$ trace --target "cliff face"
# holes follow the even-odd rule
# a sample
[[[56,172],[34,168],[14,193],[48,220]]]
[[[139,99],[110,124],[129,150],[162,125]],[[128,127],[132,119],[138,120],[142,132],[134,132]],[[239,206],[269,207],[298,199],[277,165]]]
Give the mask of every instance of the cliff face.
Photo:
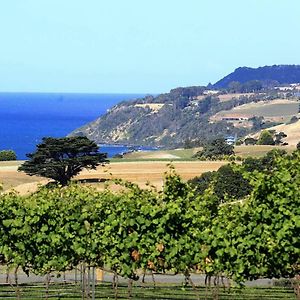
[[[213,86],[216,88],[224,88],[228,87],[229,83],[235,81],[242,83],[253,80],[258,80],[264,82],[274,82],[280,84],[285,84],[296,83],[300,82],[300,65],[275,65],[273,66],[267,66],[256,68],[242,67],[238,68],[233,72],[223,78],[217,82]]]

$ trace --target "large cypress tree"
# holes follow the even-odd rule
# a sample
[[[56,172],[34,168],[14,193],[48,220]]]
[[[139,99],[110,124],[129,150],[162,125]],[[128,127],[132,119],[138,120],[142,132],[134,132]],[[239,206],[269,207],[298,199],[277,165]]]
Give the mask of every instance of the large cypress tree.
[[[88,169],[95,169],[98,165],[107,163],[108,162],[106,153],[100,153],[98,145],[86,137],[73,137],[57,138],[47,137],[42,139],[42,143],[37,145],[37,148],[35,152],[27,154],[29,160],[24,162],[18,169],[18,171],[22,171],[31,176],[36,175],[53,179],[57,182],[63,185],[67,185],[71,178],[76,175],[85,168]]]

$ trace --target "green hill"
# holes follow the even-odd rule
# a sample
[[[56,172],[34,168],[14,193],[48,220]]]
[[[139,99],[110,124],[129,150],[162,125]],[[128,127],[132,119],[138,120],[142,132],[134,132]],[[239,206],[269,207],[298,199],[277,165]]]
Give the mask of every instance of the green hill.
[[[272,66],[267,66],[256,68],[242,67],[238,68],[233,72],[223,78],[217,82],[212,86],[215,88],[224,88],[228,87],[231,82],[236,82],[245,83],[249,81],[257,80],[262,82],[266,84],[281,84],[300,83],[300,65],[274,65]]]
[[[189,146],[201,146],[206,140],[222,136],[234,136],[241,137],[253,132],[288,121],[299,112],[298,100],[300,92],[300,85],[295,85],[284,87],[276,88],[274,84],[300,82],[300,66],[292,65],[282,65],[278,66],[268,66],[255,69],[251,68],[239,68],[213,85],[185,87],[176,88],[167,93],[156,96],[149,96],[131,101],[121,102],[95,121],[73,131],[70,135],[85,135],[99,143],[114,143],[123,144],[176,147]],[[269,102],[276,99],[281,99],[275,103]],[[286,111],[283,117],[283,107]]]

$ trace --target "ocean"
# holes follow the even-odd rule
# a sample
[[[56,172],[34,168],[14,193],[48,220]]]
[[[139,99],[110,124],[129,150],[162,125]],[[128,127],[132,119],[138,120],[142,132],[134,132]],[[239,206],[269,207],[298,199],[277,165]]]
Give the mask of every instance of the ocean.
[[[73,130],[97,118],[105,113],[109,108],[122,101],[142,97],[145,95],[137,94],[88,94],[56,93],[0,93],[0,150],[14,150],[19,160],[26,159],[26,154],[34,151],[36,147],[43,137],[64,137]],[[100,152],[107,152],[109,157],[127,150],[126,146],[104,145],[100,147]]]

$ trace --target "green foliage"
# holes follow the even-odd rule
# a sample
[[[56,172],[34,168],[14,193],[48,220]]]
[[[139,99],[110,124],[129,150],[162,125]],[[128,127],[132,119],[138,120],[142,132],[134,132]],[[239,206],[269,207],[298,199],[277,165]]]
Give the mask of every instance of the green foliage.
[[[245,177],[244,173],[251,173],[255,171],[264,172],[269,172],[276,167],[276,161],[278,157],[287,157],[287,151],[279,149],[275,149],[270,151],[264,156],[260,158],[247,157],[242,163],[241,165],[230,164],[222,166],[216,171],[210,172],[206,172],[197,177],[194,178],[188,182],[194,187],[196,192],[203,195],[206,189],[211,187],[215,196],[219,199],[220,203],[226,201],[227,199],[231,200],[236,199],[243,199],[251,193],[252,187],[249,180]]]
[[[279,133],[275,133],[275,139],[274,141],[275,145],[279,145],[283,143],[282,139],[287,137],[287,135],[283,132],[277,132]]]
[[[252,172],[256,170],[262,172],[268,172],[275,168],[276,166],[276,161],[278,157],[286,157],[288,153],[284,150],[280,149],[273,149],[260,158],[247,157],[243,162],[242,166],[244,171],[248,172]]]
[[[291,83],[300,82],[300,66],[296,65],[274,65],[270,66],[265,66],[256,68],[242,67],[237,68],[236,70],[223,78],[213,85],[216,88],[225,88],[233,81],[238,82],[242,84],[249,81],[258,80],[266,86],[274,87],[275,85],[282,84],[287,84]]]
[[[85,135],[99,141],[112,142],[112,131],[118,129],[123,131],[117,141],[121,143],[175,147],[182,147],[187,140],[186,146],[190,147],[190,140],[195,146],[200,144],[204,141],[218,136],[233,135],[243,136],[252,131],[262,127],[265,122],[258,118],[253,129],[241,128],[236,128],[232,124],[225,121],[211,122],[210,117],[221,111],[228,110],[243,104],[260,101],[268,98],[269,94],[263,95],[255,94],[247,96],[236,97],[228,101],[219,101],[219,96],[203,95],[203,89],[191,88],[188,87],[175,89],[168,93],[155,96],[147,96],[143,98],[131,101],[121,103],[112,108],[109,112],[98,119],[74,131],[72,135]],[[150,108],[151,104],[161,103],[161,108],[155,111]],[[149,104],[149,106],[139,106],[142,104]],[[201,95],[201,100],[197,99]]]
[[[91,188],[74,185],[63,187],[52,186],[41,188],[37,193],[24,197],[13,193],[0,195],[0,263],[22,267],[24,271],[42,275],[54,271],[61,271],[72,269],[80,263],[108,269],[119,275],[136,280],[140,270],[162,273],[182,273],[188,277],[190,272],[195,270],[210,275],[225,275],[240,283],[248,279],[280,277],[291,278],[300,273],[299,248],[300,216],[299,212],[300,202],[300,161],[299,152],[292,155],[271,154],[273,167],[267,170],[250,172],[243,168],[239,171],[252,183],[253,191],[244,201],[238,201],[228,193],[226,203],[221,203],[210,185],[201,195],[189,184],[184,182],[172,169],[166,175],[163,190],[158,191],[151,187],[143,189],[129,182],[116,181],[122,188],[115,194],[108,189],[99,192]],[[220,172],[224,182],[226,177],[233,177],[236,169],[228,166]],[[225,183],[221,188],[229,188]]]
[[[235,143],[236,146],[239,146],[243,144],[243,141],[241,140],[237,140]]]
[[[12,161],[17,159],[16,153],[12,150],[3,150],[1,151],[0,152],[0,161]]]
[[[245,145],[256,145],[258,140],[250,137],[246,138],[244,141]]]
[[[234,146],[232,145],[227,144],[224,138],[218,138],[206,144],[203,148],[204,149],[200,151],[195,154],[195,157],[209,159],[216,159],[221,158],[226,155],[228,156],[234,154]]]
[[[83,169],[94,169],[99,165],[109,162],[106,159],[107,155],[104,153],[99,153],[97,144],[85,137],[77,137],[55,138],[48,137],[43,139],[43,142],[37,146],[37,151],[26,155],[30,159],[24,163],[17,169],[26,173],[31,176],[36,175],[53,179],[64,186],[70,181],[72,177],[76,175]]]
[[[267,130],[263,130],[265,131],[262,131],[258,140],[257,144],[262,145],[274,145],[275,143],[274,138],[273,140],[273,135]]]
[[[247,93],[259,91],[263,89],[263,86],[261,81],[257,80],[251,80],[249,81],[244,82],[246,83],[241,83],[237,81],[233,81],[228,84],[228,88],[226,89],[230,92],[235,93]]]
[[[244,178],[241,169],[237,166],[228,164],[220,167],[218,171],[210,172],[203,173],[202,175],[191,180],[188,182],[195,188],[198,193],[203,195],[206,189],[210,187],[212,188],[214,195],[218,198],[220,203],[228,200],[232,201],[234,199],[241,199],[249,195],[252,190],[252,188],[248,180]]]

